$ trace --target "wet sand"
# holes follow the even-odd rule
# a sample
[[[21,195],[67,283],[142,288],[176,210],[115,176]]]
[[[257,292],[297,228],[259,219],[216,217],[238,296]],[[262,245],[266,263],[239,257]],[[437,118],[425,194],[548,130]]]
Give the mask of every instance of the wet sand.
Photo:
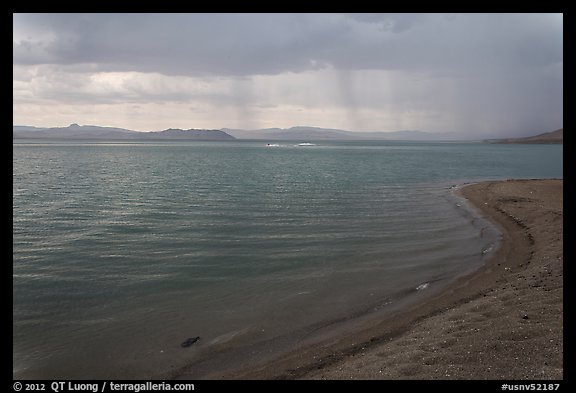
[[[448,288],[415,305],[396,311],[379,321],[367,324],[362,329],[299,349],[261,367],[213,377],[231,379],[533,379],[563,379],[563,180],[512,180],[468,185],[459,190],[481,213],[493,221],[502,233],[502,244],[489,261],[477,271],[452,283]]]

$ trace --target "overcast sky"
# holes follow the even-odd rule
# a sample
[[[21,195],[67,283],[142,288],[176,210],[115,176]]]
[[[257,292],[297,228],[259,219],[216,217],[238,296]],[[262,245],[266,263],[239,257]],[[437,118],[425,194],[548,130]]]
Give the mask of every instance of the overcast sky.
[[[414,130],[467,133],[471,135],[524,134],[549,131],[563,126],[563,14],[14,14],[13,21],[13,121],[17,125],[66,126],[72,123],[112,126],[144,131],[172,128],[238,128],[251,129],[303,125],[361,131]]]

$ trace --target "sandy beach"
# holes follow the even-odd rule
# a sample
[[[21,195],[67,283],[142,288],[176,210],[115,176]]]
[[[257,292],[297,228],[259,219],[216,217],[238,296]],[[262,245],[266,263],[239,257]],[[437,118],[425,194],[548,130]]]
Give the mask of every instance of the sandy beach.
[[[502,244],[493,257],[477,271],[452,283],[448,288],[416,304],[394,312],[377,322],[369,323],[358,331],[307,346],[257,368],[213,377],[231,379],[505,379],[563,379],[563,180],[511,180],[467,185],[458,191],[497,226],[502,234]]]

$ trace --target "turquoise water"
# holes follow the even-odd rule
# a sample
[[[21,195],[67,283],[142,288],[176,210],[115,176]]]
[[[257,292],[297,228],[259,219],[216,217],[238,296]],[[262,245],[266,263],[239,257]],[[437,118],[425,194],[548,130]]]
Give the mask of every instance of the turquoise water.
[[[272,147],[258,141],[122,143],[14,140],[13,151],[13,378],[156,378],[183,374],[202,377],[215,370],[235,367],[289,349],[348,320],[385,309],[420,287],[428,290],[480,265],[498,242],[498,233],[468,210],[465,202],[452,194],[451,185],[484,180],[514,178],[562,178],[562,145],[499,145],[476,143],[343,142],[303,146],[282,142]],[[179,343],[198,335],[201,340],[187,349]]]

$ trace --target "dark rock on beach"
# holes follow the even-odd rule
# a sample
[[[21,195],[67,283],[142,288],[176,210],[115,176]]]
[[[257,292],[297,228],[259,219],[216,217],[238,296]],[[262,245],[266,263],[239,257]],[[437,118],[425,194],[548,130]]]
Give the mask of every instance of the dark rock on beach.
[[[189,347],[198,341],[200,338],[199,336],[195,336],[197,337],[189,338],[180,344],[184,348]]]

